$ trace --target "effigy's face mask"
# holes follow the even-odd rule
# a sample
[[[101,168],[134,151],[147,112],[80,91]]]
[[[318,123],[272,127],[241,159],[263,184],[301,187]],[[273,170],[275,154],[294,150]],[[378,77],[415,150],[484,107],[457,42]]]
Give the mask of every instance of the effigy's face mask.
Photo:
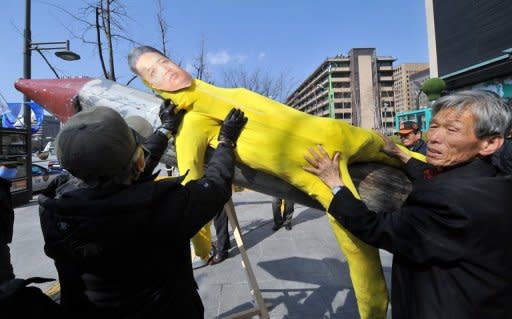
[[[137,61],[136,68],[143,79],[150,84],[153,88],[166,91],[173,92],[190,86],[192,82],[192,77],[185,71],[166,57],[156,52],[146,52],[141,55]]]

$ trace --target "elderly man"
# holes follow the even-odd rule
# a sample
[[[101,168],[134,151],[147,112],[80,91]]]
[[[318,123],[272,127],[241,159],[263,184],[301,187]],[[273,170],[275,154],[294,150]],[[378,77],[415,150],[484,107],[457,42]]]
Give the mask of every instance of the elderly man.
[[[422,132],[419,127],[417,123],[413,121],[405,121],[400,124],[399,135],[401,141],[409,150],[420,153],[424,155],[426,154],[426,143],[422,139]]]
[[[155,144],[150,155],[120,114],[109,108],[97,107],[77,113],[66,124],[57,137],[57,155],[61,164],[74,176],[57,180],[39,197],[41,225],[44,237],[46,254],[55,260],[61,287],[61,304],[71,317],[98,318],[203,318],[204,309],[192,274],[189,239],[220,210],[231,195],[231,183],[234,171],[235,145],[241,131],[247,120],[241,111],[233,109],[227,116],[220,129],[218,146],[203,177],[182,186],[183,177],[156,181],[147,172],[152,170],[145,167],[147,158],[152,163],[162,155],[168,140],[179,124],[180,113],[176,114],[170,105],[160,113],[163,125],[148,140]]]
[[[490,157],[502,146],[505,135],[511,130],[512,112],[494,93],[479,91],[464,91],[440,98],[433,106],[433,117],[427,135],[427,164],[419,162],[388,141],[383,148],[384,152],[397,157],[404,162],[409,173],[414,179],[412,192],[400,210],[392,212],[373,213],[345,187],[338,169],[338,159],[344,154],[335,153],[332,159],[322,147],[310,150],[311,155],[305,157],[311,166],[304,168],[317,176],[332,189],[335,194],[328,211],[354,235],[367,243],[394,253],[392,276],[392,310],[394,319],[411,318],[509,318],[512,311],[512,246],[508,244],[512,225],[512,179],[500,173],[490,162]]]

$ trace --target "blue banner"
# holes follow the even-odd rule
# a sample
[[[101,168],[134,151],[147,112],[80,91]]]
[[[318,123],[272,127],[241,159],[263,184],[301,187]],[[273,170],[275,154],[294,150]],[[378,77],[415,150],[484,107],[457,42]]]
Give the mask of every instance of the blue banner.
[[[8,110],[4,111],[2,114],[2,126],[9,128],[23,128],[24,126],[23,118],[22,114],[23,108],[22,110],[23,103],[7,103]],[[44,117],[44,110],[41,106],[34,102],[28,102],[29,105],[32,111],[31,118],[32,119],[31,128],[32,133],[36,132],[41,128]]]

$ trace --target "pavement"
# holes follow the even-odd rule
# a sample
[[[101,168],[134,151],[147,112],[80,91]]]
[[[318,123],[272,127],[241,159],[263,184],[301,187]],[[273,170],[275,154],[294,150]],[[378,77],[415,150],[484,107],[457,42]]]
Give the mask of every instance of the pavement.
[[[271,318],[285,318],[289,319],[302,318],[310,319],[323,318],[359,318],[356,302],[349,276],[346,260],[340,251],[324,212],[296,204],[292,222],[293,229],[289,231],[283,228],[272,232],[271,196],[251,191],[235,192],[233,198],[246,249],[260,289],[265,302],[272,304],[269,313]],[[255,307],[246,275],[241,263],[241,258],[230,228],[231,248],[229,258],[219,264],[196,269],[194,273],[205,308],[205,318],[223,318]],[[11,246],[16,277],[42,276],[57,277],[52,261],[44,255],[42,235],[39,226],[37,205],[35,200],[27,205],[15,209],[16,215],[14,240]],[[390,287],[391,265],[392,257],[389,253],[381,251],[381,257],[388,287]],[[50,289],[52,284],[39,285],[44,290]]]

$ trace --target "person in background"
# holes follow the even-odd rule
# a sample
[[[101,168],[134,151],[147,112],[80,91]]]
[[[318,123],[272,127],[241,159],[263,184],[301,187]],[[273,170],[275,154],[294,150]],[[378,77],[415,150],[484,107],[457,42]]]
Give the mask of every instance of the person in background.
[[[0,163],[0,285],[14,278],[14,274],[11,259],[10,250],[8,244],[12,243],[14,220],[14,213],[11,194],[10,190],[11,186],[11,180],[16,176],[17,166],[13,164]]]
[[[41,225],[45,243],[45,253],[55,261],[61,288],[61,304],[70,316],[83,318],[203,318],[204,310],[192,272],[189,239],[214,216],[211,211],[219,211],[231,195],[231,185],[234,169],[234,145],[247,119],[242,112],[233,109],[225,119],[218,136],[219,144],[203,177],[181,186],[182,177],[154,181],[151,168],[146,166],[146,161],[153,163],[161,157],[172,134],[176,133],[182,115],[172,105],[159,112],[163,124],[143,145],[136,134],[116,111],[103,107],[97,107],[77,113],[62,128],[57,138],[57,155],[61,165],[73,175],[55,180],[39,197]]]
[[[224,208],[216,214],[213,221],[217,239],[212,245],[211,257],[208,262],[209,265],[214,265],[220,263],[229,257],[229,250],[231,247],[228,228],[228,218],[226,212]]]
[[[433,115],[427,135],[427,163],[418,161],[392,143],[386,143],[381,151],[401,159],[411,176],[416,176],[411,193],[401,208],[393,212],[372,212],[346,188],[340,176],[338,161],[343,154],[337,153],[332,157],[320,146],[316,149],[311,148],[306,160],[310,165],[305,170],[319,176],[322,181],[332,189],[334,196],[328,211],[353,234],[368,244],[393,253],[392,280],[392,315],[394,319],[461,318],[509,318],[512,311],[512,246],[509,241],[512,219],[510,212],[512,205],[512,178],[502,175],[496,167],[491,164],[491,158],[503,144],[505,135],[510,131],[512,123],[512,110],[493,93],[482,91],[463,91],[439,98],[432,107]]]
[[[412,151],[420,153],[424,155],[426,154],[427,147],[425,142],[422,138],[422,133],[417,123],[413,121],[405,121],[400,124],[399,135],[400,139],[405,147]]]
[[[272,197],[272,205],[273,219],[274,223],[272,227],[272,231],[276,231],[283,226],[284,226],[286,230],[291,230],[292,226],[291,222],[294,210],[294,202],[289,200],[282,199],[277,197]]]

